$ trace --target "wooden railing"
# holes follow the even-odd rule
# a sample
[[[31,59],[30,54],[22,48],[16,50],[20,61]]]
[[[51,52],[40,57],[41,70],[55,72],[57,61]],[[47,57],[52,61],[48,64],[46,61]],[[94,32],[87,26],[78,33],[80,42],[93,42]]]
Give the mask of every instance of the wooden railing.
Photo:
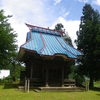
[[[44,80],[41,78],[25,78],[25,91],[26,91],[30,92],[29,91],[30,86],[43,86]],[[73,79],[64,79],[64,86],[67,87],[75,87],[76,85],[76,81]],[[56,83],[55,86],[57,85]]]
[[[64,86],[72,86],[70,87],[76,86],[76,81],[73,79],[64,79]]]

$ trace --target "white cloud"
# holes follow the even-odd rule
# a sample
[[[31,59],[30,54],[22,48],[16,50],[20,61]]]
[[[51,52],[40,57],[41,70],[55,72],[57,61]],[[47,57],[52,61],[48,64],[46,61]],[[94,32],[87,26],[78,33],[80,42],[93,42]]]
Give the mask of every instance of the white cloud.
[[[79,20],[73,20],[75,21],[71,20],[68,21],[62,17],[59,17],[56,21],[50,28],[54,29],[55,25],[58,23],[62,23],[63,24],[66,31],[67,33],[68,31],[68,35],[71,37],[73,45],[74,45],[75,48],[76,46],[74,42],[75,39],[77,39],[76,32],[77,31],[79,30],[79,26],[80,22]]]
[[[38,3],[37,0],[20,0],[22,1],[18,0],[1,0],[1,2],[3,6],[3,8],[5,11],[6,12],[13,15],[17,20],[17,22],[22,22],[26,21],[31,22],[31,21],[35,23],[40,24],[41,21],[41,23],[45,21],[43,20],[46,20],[46,18],[45,14],[43,14],[45,7],[44,9],[44,5],[42,1],[40,0],[38,0]]]
[[[64,17],[67,17],[69,14],[69,12],[66,12],[64,15]]]
[[[45,7],[44,8],[44,3],[40,0],[38,0],[38,3],[37,0],[20,0],[22,1],[18,0],[1,0],[1,4],[0,9],[4,9],[5,13],[5,15],[9,15],[7,14],[13,15],[12,19],[11,17],[9,21],[11,24],[12,28],[14,28],[14,32],[15,30],[17,34],[18,32],[18,36],[17,38],[18,42],[18,46],[23,45],[21,44],[25,43],[26,38],[26,34],[29,30],[24,23],[28,23],[40,26],[44,26],[48,25],[46,23],[47,20],[46,13],[44,13]]]
[[[86,3],[90,0],[79,0],[77,1]]]
[[[29,30],[25,24],[24,24],[25,22],[28,23],[39,26],[46,27],[50,26],[56,18],[55,16],[51,14],[50,11],[54,10],[54,8],[50,9],[51,10],[46,11],[47,7],[47,5],[43,2],[47,0],[45,0],[41,1],[43,0],[38,0],[38,3],[37,0],[1,0],[0,5],[3,5],[1,6],[0,7],[1,10],[3,8],[5,10],[5,14],[7,15],[10,14],[14,16],[8,21],[11,23],[12,28],[14,28],[14,29],[18,35],[18,46],[23,45],[21,44],[25,43],[26,38],[26,34]],[[60,17],[55,21],[56,22],[52,25],[54,26],[59,22],[61,22],[65,27],[66,31],[68,31],[68,33],[72,40],[73,42],[76,38],[76,32],[79,28],[79,21],[75,21],[69,20],[71,21],[66,21],[64,18]],[[61,0],[55,0],[55,5],[61,2]],[[62,17],[66,16],[64,17],[68,16],[69,12],[66,12],[64,16]],[[49,14],[49,12],[51,16],[47,15]],[[53,20],[53,21],[51,20],[52,18]],[[54,27],[53,28],[54,30]]]
[[[100,0],[92,0],[92,3],[97,5],[100,6]]]
[[[54,0],[54,5],[55,5],[61,2],[63,0]]]

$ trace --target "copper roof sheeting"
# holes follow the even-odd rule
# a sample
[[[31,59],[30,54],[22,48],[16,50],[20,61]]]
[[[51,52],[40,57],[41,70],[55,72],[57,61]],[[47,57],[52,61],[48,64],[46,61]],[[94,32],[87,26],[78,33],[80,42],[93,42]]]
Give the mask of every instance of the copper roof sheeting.
[[[60,54],[64,55],[68,58],[76,59],[79,57],[77,56],[83,55],[82,53],[69,45],[68,45],[62,37],[61,34],[63,34],[57,31],[43,28],[37,27],[33,26],[35,27],[29,26],[30,30],[31,31],[27,33],[26,42],[26,43],[21,46],[20,49],[22,51],[21,49],[25,49],[34,51],[41,56],[54,56],[58,54]],[[21,54],[21,52],[19,52],[18,56],[22,55]],[[21,60],[21,57],[20,58]]]

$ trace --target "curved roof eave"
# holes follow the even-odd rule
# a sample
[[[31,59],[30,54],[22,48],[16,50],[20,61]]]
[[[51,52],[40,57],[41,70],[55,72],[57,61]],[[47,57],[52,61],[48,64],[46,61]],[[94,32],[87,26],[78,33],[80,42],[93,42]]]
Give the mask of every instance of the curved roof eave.
[[[26,50],[30,52],[33,52],[38,54],[42,57],[45,56],[43,57],[48,56],[50,56],[54,58],[55,56],[59,56],[63,57],[67,59],[75,59],[79,58],[77,57],[84,54],[83,53],[72,47],[67,44],[65,40],[60,36],[62,35],[56,35],[53,33],[52,35],[47,33],[44,33],[46,34],[36,31],[33,30],[33,33],[31,28],[30,30],[30,36],[31,38],[22,45],[21,45],[18,55],[18,59],[21,59],[21,55],[22,56],[24,55]]]

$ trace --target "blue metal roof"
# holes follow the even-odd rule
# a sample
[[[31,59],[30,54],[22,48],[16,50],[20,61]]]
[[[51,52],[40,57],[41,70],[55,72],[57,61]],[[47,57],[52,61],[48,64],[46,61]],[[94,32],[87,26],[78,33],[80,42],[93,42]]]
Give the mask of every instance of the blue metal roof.
[[[61,36],[62,35],[58,32],[53,30],[52,31],[48,29],[43,29],[35,27],[36,28],[32,28],[32,32],[40,32],[48,34]]]
[[[40,35],[40,33],[36,32],[32,32],[32,38],[31,40],[27,42],[23,45],[20,47],[25,48],[31,50],[33,50],[37,52],[39,54],[40,54],[40,50],[41,51],[43,47],[43,43],[42,39]],[[29,34],[27,35],[31,35],[31,33]]]
[[[31,32],[29,32],[28,31],[26,40],[27,42],[23,45],[20,47],[22,48],[35,51],[40,55],[53,56],[56,54],[61,54],[65,55],[69,58],[77,58],[77,55],[81,55],[83,54],[74,48],[70,46],[66,43],[58,32],[51,31],[43,29],[33,28],[35,29],[31,29]]]
[[[46,34],[42,34],[45,42],[46,46],[42,53],[44,55],[48,55],[53,56],[53,55],[58,53],[59,54],[64,54],[71,58],[76,58],[76,56],[72,54],[63,48],[57,40],[56,37],[62,38],[60,37],[62,36],[57,36]]]
[[[69,58],[74,59],[78,58],[79,55],[83,55],[83,53],[82,53],[76,49],[66,43],[64,39],[63,39],[61,35],[64,32],[60,31],[57,31],[46,28],[44,28],[40,27],[27,24],[26,24],[29,28],[30,30],[31,31],[27,33],[26,41],[27,42],[23,44],[20,48],[19,53],[17,58],[18,60],[22,60],[24,55],[26,54],[25,51],[26,50],[28,50],[28,52],[32,51],[36,51],[33,53],[38,54],[41,56],[47,57],[49,56],[54,58],[56,56],[60,56],[64,58],[64,59],[68,59]]]
[[[57,37],[57,38],[66,49],[76,55],[82,55],[82,53],[78,51],[78,50],[67,44],[63,38],[59,37]]]

